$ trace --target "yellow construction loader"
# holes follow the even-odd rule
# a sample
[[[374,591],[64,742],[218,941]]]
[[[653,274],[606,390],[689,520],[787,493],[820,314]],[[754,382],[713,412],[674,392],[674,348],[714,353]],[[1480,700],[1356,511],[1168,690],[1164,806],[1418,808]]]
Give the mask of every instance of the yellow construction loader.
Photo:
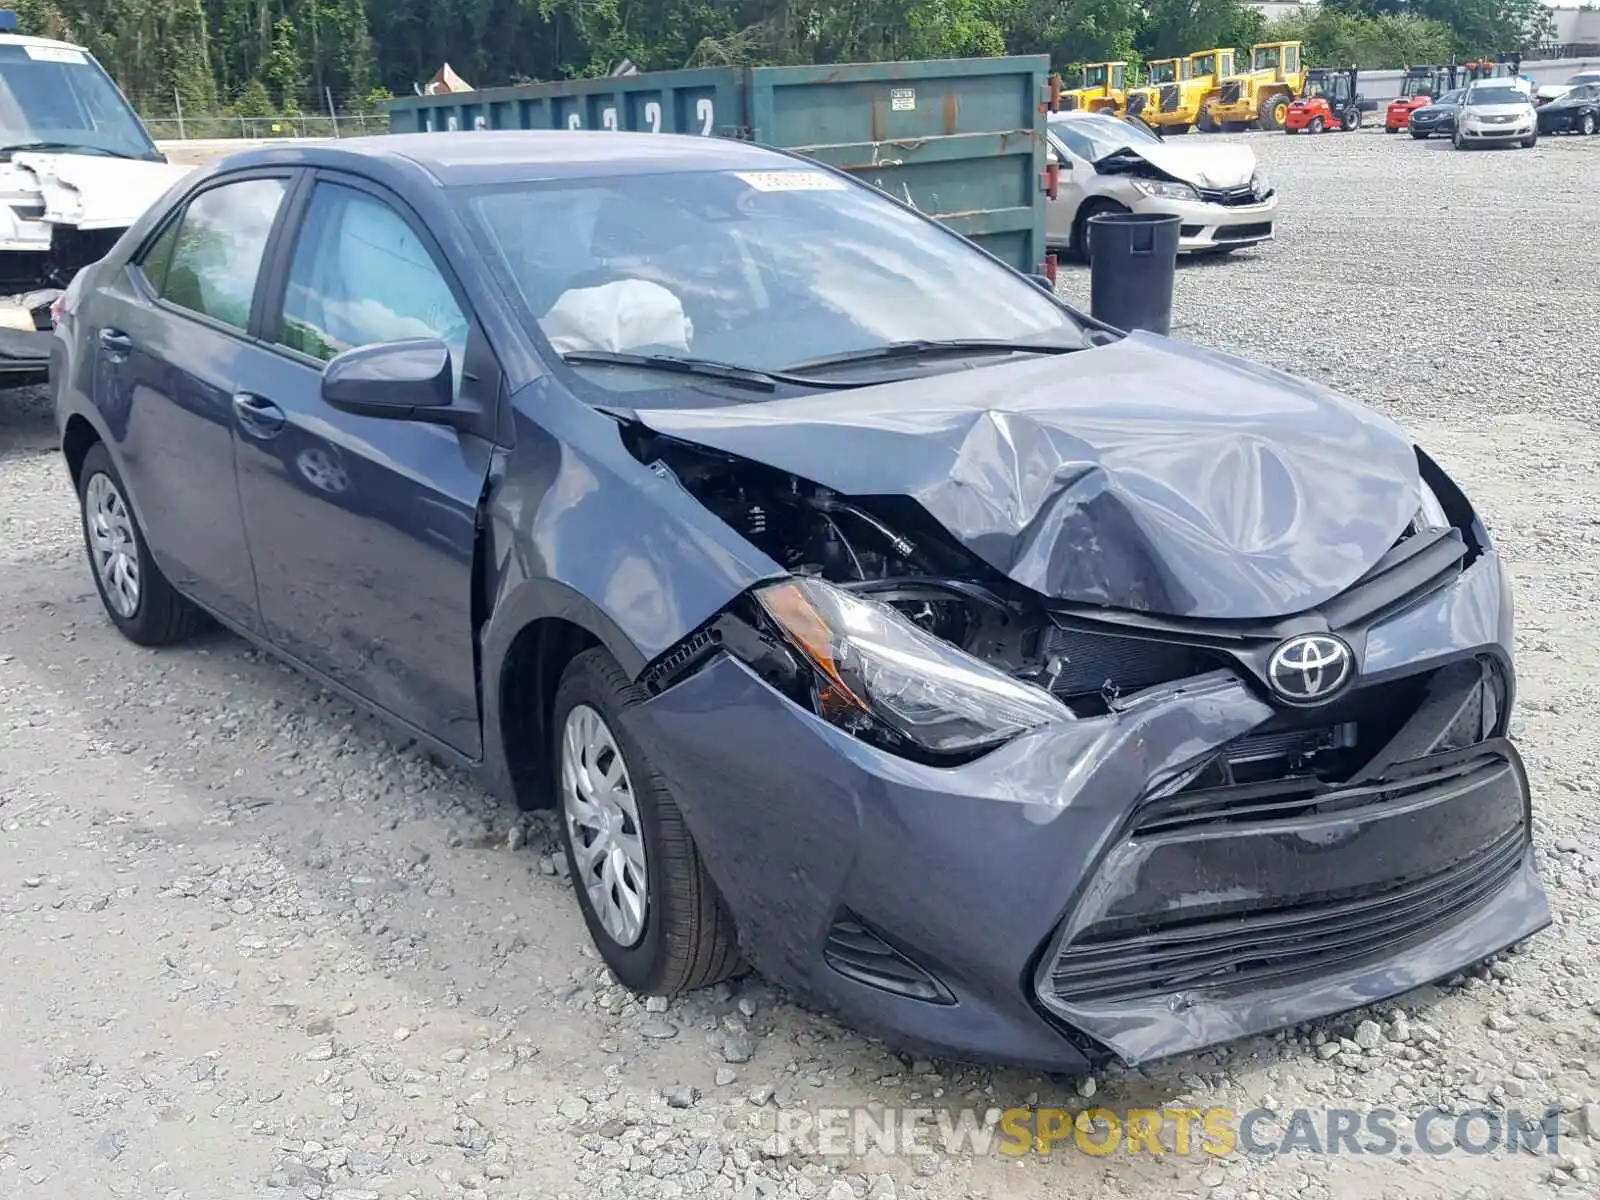
[[[1253,46],[1249,71],[1223,79],[1219,93],[1202,130],[1239,131],[1254,125],[1263,130],[1274,131],[1282,129],[1284,113],[1290,103],[1305,93],[1306,74],[1301,41],[1259,44]]]
[[[1235,51],[1230,48],[1217,48],[1191,53],[1186,60],[1187,76],[1160,85],[1155,104],[1147,104],[1140,116],[1149,124],[1160,129],[1163,134],[1184,133],[1201,122],[1209,104],[1214,103],[1222,79],[1233,74]]]
[[[1146,110],[1153,112],[1159,107],[1159,96],[1162,85],[1189,79],[1189,60],[1185,58],[1167,58],[1147,61],[1147,81],[1144,86],[1129,89],[1127,93],[1126,115],[1133,117],[1144,117]]]
[[[1126,83],[1127,61],[1086,64],[1083,69],[1080,87],[1063,92],[1061,96],[1061,108],[1068,111],[1111,112],[1119,115],[1125,111],[1127,98]]]

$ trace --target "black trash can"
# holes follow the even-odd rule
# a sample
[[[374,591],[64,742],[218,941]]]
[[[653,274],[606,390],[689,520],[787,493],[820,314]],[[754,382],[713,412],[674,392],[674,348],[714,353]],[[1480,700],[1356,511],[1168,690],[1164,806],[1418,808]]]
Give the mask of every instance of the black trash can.
[[[1166,336],[1170,331],[1180,224],[1179,216],[1163,214],[1107,213],[1090,217],[1087,232],[1091,263],[1091,313],[1097,318],[1125,331],[1140,329]]]

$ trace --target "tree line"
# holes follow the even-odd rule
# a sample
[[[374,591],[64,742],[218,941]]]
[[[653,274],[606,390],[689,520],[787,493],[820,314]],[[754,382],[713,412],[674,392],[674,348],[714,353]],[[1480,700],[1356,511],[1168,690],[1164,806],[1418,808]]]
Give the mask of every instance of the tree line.
[[[90,48],[147,117],[174,112],[261,117],[325,109],[331,97],[341,111],[365,111],[390,94],[408,94],[446,61],[476,86],[599,75],[626,61],[643,70],[719,65],[768,65],[1044,53],[1064,72],[1084,62],[1173,56],[1215,46],[1245,47],[1262,40],[1302,39],[1311,63],[1383,68],[1531,49],[1549,36],[1549,15],[1541,0],[1334,0],[1271,23],[1240,0],[15,0],[23,32],[75,41]]]

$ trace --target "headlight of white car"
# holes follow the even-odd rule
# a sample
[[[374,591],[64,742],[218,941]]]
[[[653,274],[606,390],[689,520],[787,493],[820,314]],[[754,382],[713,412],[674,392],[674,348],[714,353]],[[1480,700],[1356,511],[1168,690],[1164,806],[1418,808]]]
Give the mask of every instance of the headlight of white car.
[[[1272,188],[1267,178],[1261,171],[1257,170],[1253,174],[1250,182],[1250,186],[1253,194],[1258,200],[1266,198],[1271,192]]]
[[[1424,481],[1419,481],[1419,509],[1414,520],[1418,531],[1445,529],[1451,528],[1451,523],[1442,505],[1433,489]]]
[[[1198,201],[1199,195],[1195,188],[1188,184],[1174,181],[1136,179],[1131,181],[1139,191],[1148,196],[1173,200]]]

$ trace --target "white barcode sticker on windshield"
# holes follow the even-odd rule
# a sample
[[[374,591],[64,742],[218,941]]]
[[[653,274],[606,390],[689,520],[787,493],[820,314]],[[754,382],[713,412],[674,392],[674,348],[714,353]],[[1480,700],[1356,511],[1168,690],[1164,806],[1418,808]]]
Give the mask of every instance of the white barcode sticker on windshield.
[[[737,176],[754,189],[765,192],[831,190],[844,190],[845,185],[842,180],[822,172],[798,170],[784,171],[735,172]]]
[[[32,60],[61,63],[86,64],[87,58],[83,51],[72,47],[25,44],[24,49],[27,56]]]

